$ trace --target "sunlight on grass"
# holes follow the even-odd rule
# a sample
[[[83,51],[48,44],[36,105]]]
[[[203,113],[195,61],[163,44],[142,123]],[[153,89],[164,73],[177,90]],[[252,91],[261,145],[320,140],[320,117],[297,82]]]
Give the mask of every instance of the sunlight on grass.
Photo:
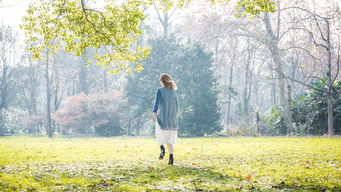
[[[240,190],[271,191],[287,190],[292,191],[339,191],[341,187],[341,139],[333,138],[286,138],[282,137],[270,138],[179,138],[175,148],[175,166],[167,166],[167,157],[162,161],[158,160],[159,149],[153,138],[53,138],[5,137],[0,139],[0,191],[26,190],[55,191],[71,190],[78,191],[144,191],[148,190],[153,191],[195,190],[222,191]]]

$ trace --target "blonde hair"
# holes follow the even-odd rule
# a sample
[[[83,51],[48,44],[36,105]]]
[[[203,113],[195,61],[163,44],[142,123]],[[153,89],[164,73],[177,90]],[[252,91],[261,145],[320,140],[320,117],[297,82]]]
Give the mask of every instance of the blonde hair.
[[[165,73],[163,73],[159,76],[161,77],[159,78],[162,85],[167,88],[172,89],[177,89],[177,87],[175,83],[170,75]]]

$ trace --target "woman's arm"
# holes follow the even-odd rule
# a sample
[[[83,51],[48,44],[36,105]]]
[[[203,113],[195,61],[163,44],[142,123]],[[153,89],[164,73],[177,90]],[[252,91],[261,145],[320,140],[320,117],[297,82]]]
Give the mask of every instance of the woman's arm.
[[[178,114],[179,110],[178,98],[176,94],[175,96],[176,110],[176,114]]]
[[[160,100],[161,94],[160,90],[158,88],[156,92],[155,101],[153,107],[153,113],[157,113],[158,108]]]

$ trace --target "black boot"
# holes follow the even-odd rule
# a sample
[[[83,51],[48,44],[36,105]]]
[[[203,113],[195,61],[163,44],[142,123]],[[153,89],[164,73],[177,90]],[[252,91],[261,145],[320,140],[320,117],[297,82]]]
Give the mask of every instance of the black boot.
[[[161,161],[164,157],[165,153],[165,149],[163,145],[160,146],[161,152],[159,158]]]
[[[171,165],[173,165],[174,161],[173,154],[170,154],[169,156],[169,160],[168,164]]]

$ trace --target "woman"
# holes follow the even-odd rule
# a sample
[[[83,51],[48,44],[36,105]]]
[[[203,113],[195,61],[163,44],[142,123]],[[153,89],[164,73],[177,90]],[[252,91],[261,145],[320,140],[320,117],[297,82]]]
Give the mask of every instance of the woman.
[[[174,162],[173,151],[173,145],[176,142],[178,125],[177,124],[178,102],[176,92],[177,87],[170,75],[164,73],[160,75],[159,81],[162,87],[157,89],[156,94],[155,100],[153,108],[153,115],[156,119],[156,131],[155,131],[158,144],[160,145],[161,152],[159,157],[160,161],[164,157],[165,153],[165,149],[164,144],[167,144],[169,155],[169,160],[168,164],[172,166]]]

